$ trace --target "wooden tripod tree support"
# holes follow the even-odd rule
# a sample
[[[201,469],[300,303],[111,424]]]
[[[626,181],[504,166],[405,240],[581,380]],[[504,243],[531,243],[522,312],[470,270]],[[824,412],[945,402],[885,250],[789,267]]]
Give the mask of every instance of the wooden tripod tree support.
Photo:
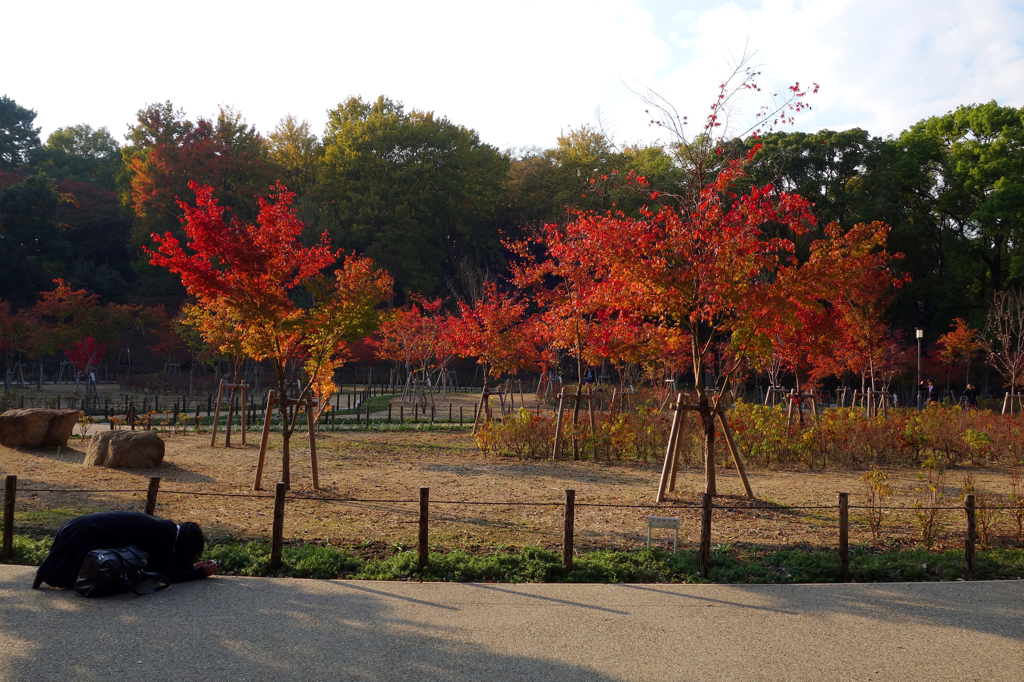
[[[794,412],[798,413],[802,426],[803,420],[802,407],[799,403],[803,400],[809,400],[812,408],[812,413],[817,423],[820,417],[818,403],[814,394],[810,393],[802,393],[798,394],[792,389],[789,394],[789,405],[787,411],[787,426],[791,426]]]
[[[1020,394],[1012,394],[1008,392],[1005,395],[1001,414],[1004,415],[1008,414],[1012,416],[1014,413],[1014,405],[1016,400],[1017,410],[1018,413],[1024,413],[1024,395]]]
[[[675,491],[676,473],[678,468],[679,454],[686,414],[690,411],[698,411],[698,405],[684,403],[684,393],[679,393],[673,406],[674,412],[662,473],[656,498],[657,503],[664,502],[666,493]],[[719,421],[735,465],[749,499],[754,499],[754,495],[745,471],[740,451],[719,399],[713,401],[712,409]],[[714,454],[709,452],[707,466],[714,466]]]
[[[587,401],[592,434],[596,432],[596,417],[594,404],[597,394],[591,391],[586,393],[568,393],[563,389],[559,394],[559,399],[552,455],[552,459],[558,459],[561,449],[563,433],[564,415],[566,408],[567,399],[576,401],[574,407],[574,417],[578,416],[578,409],[581,401]]]
[[[612,394],[608,408],[609,413],[613,413],[620,400],[626,405],[626,409],[631,409],[631,396],[635,396],[635,390],[632,386],[629,388],[622,389],[616,388],[612,390]]]
[[[764,406],[776,406],[776,398],[781,398],[792,393],[783,388],[775,387],[770,387],[766,392]]]
[[[879,407],[881,407],[883,414],[887,417],[889,404],[891,400],[891,395],[885,391],[868,390],[860,394],[864,398],[865,404],[865,417],[869,418],[877,416]],[[854,403],[856,403],[858,394],[855,390],[854,395]]]
[[[498,395],[501,413],[503,420],[506,414],[504,399],[504,389],[500,386],[494,389],[486,388],[482,390],[476,413],[474,424],[473,435],[477,434],[484,420],[491,421],[490,396]]]
[[[308,396],[304,401],[297,399],[284,398],[285,406],[298,408],[304,406],[307,416],[313,485],[313,489],[319,489],[317,456],[316,449],[316,429],[315,420],[316,414],[312,398]],[[270,390],[267,397],[267,403],[256,472],[253,487],[254,492],[260,490],[269,438],[274,406],[280,403],[282,399],[276,398],[276,391]]]
[[[246,445],[246,432],[247,428],[246,415],[246,395],[248,388],[248,384],[227,384],[223,378],[219,385],[216,401],[216,405],[211,436],[211,448],[215,446],[222,399],[226,389],[230,389],[228,401],[229,405],[225,437],[225,447],[230,447],[231,430],[233,421],[236,390],[240,390],[241,400],[241,433],[242,445]]]

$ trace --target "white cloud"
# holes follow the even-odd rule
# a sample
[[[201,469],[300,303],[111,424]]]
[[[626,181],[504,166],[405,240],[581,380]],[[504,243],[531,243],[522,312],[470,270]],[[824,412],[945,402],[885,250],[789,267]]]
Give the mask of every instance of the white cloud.
[[[119,137],[144,104],[169,99],[193,116],[214,114],[219,103],[234,105],[263,132],[289,112],[322,129],[327,111],[349,95],[388,96],[478,130],[484,140],[497,146],[552,145],[560,129],[593,121],[598,106],[621,139],[655,138],[642,104],[622,82],[659,89],[696,123],[703,115],[725,73],[728,54],[740,54],[747,39],[765,67],[765,85],[779,89],[797,80],[822,84],[812,112],[797,122],[800,129],[862,127],[874,134],[896,133],[918,120],[969,103],[993,99],[1016,106],[1024,105],[1024,21],[1020,4],[995,0],[911,2],[872,0],[777,0],[720,2],[664,0],[526,0],[517,3],[415,2],[224,2],[169,5],[120,0],[89,3],[44,0],[5,7],[5,23],[20,30],[5,32],[5,65],[0,90],[37,111],[44,136],[58,126],[80,123],[108,126]]]
[[[794,81],[819,82],[823,91],[811,100],[815,111],[800,118],[799,129],[863,127],[875,135],[896,134],[922,118],[943,113],[960,105],[995,99],[1005,105],[1024,105],[1024,11],[1019,4],[994,0],[914,2],[852,0],[767,0],[742,6],[734,2],[721,3],[697,13],[680,14],[673,20],[675,59],[686,63],[663,79],[667,89],[682,90],[685,83],[702,82],[704,92],[713,85],[705,73],[721,74],[720,55],[729,50],[740,54],[745,40],[757,51],[757,61],[765,64],[765,81],[778,89]]]

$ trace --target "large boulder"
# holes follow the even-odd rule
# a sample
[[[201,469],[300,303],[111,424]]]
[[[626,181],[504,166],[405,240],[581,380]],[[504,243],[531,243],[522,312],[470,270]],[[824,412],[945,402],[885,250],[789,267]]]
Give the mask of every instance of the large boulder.
[[[66,444],[81,414],[79,410],[34,409],[13,409],[0,414],[0,444],[9,447],[30,449],[51,446],[62,446]]]
[[[145,431],[106,431],[94,435],[88,447],[84,461],[85,466],[105,466],[111,468],[149,468],[159,466],[165,455],[165,443],[156,433]]]

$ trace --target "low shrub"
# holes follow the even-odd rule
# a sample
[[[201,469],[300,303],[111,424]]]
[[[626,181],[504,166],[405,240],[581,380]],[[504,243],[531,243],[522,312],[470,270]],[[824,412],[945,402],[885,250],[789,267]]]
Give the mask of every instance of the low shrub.
[[[994,462],[1018,463],[1024,460],[1024,420],[977,410],[967,412],[956,406],[930,406],[925,410],[897,409],[867,419],[859,408],[832,408],[823,410],[819,418],[806,419],[802,429],[795,418],[790,425],[781,408],[737,402],[729,412],[729,422],[746,457],[754,464],[767,467],[804,465],[810,468],[823,467],[908,466],[931,458],[945,466]]]

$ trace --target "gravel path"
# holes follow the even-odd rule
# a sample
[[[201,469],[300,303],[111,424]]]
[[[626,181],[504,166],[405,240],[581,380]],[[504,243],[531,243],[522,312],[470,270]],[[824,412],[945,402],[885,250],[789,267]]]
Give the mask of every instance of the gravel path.
[[[1020,680],[1024,657],[1024,581],[971,583],[771,586],[742,586],[393,583],[220,577],[141,598],[123,596],[88,601],[68,592],[29,589],[34,568],[0,565],[0,680],[45,680],[539,680]]]

